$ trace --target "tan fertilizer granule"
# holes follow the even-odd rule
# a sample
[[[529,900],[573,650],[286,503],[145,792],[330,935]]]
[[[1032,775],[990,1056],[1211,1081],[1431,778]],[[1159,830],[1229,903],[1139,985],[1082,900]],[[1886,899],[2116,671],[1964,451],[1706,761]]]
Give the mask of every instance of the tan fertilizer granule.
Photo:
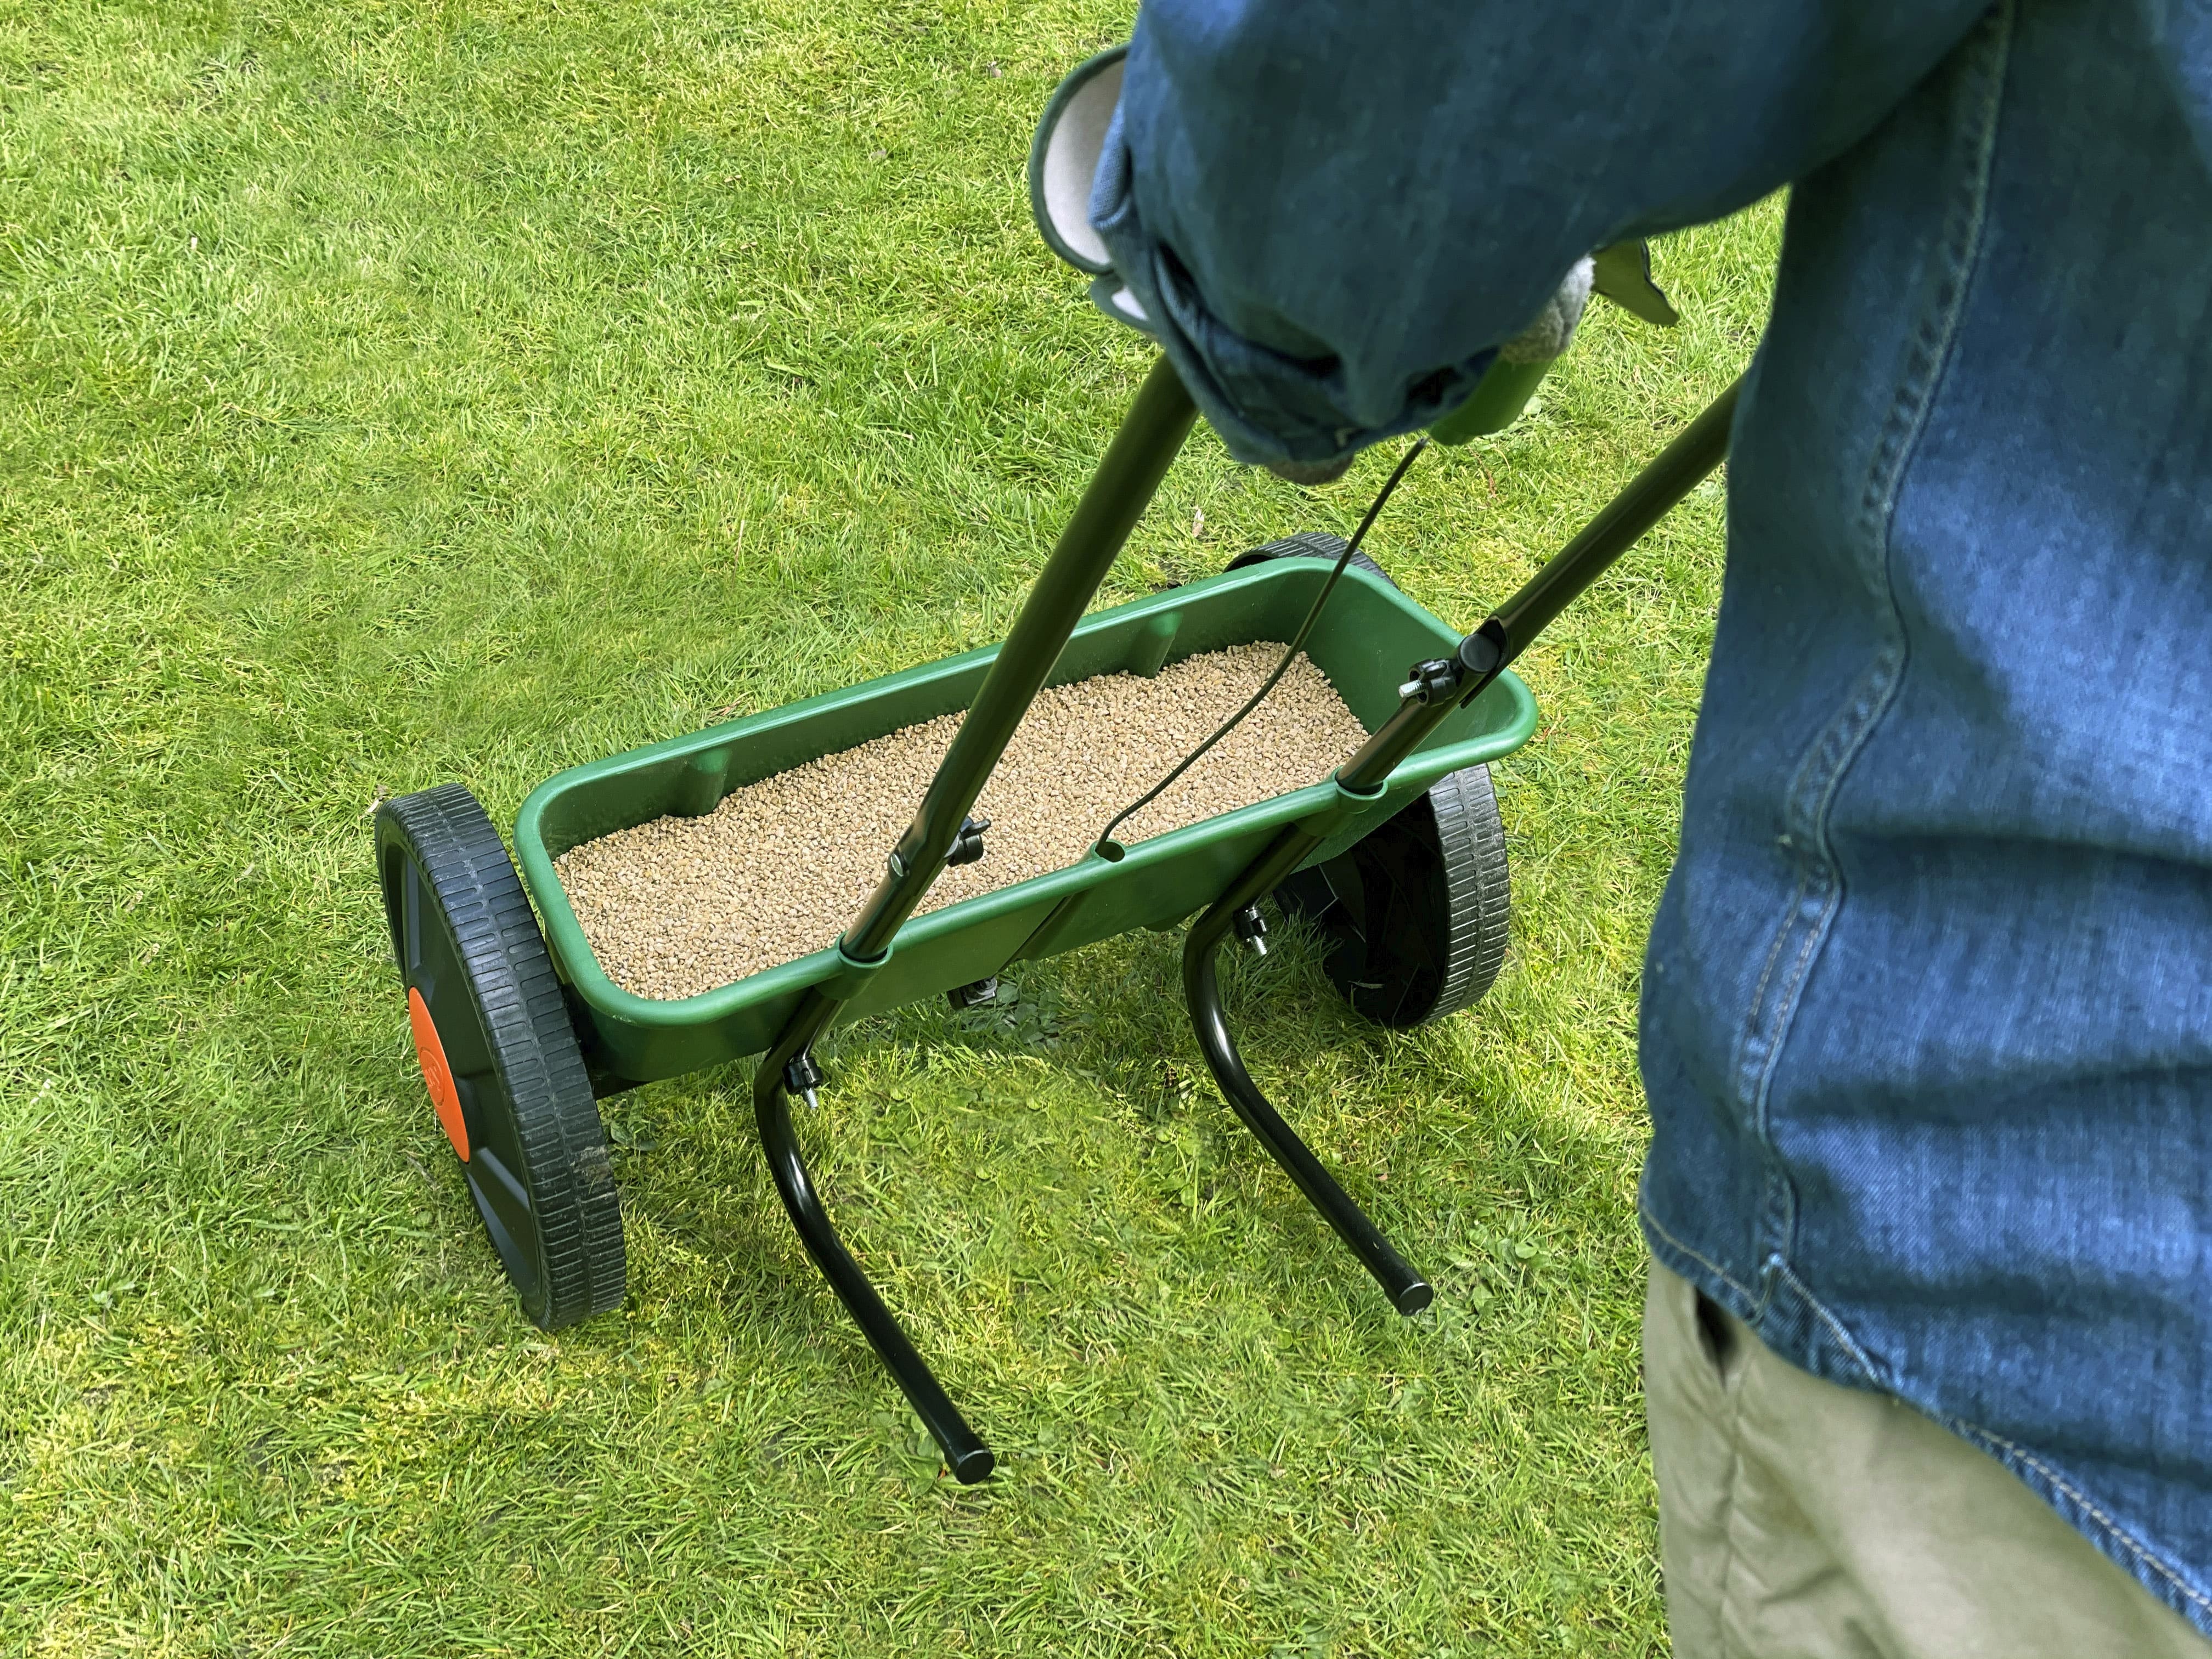
[[[702,817],[667,817],[580,845],[555,860],[559,877],[600,964],[623,989],[658,1000],[692,996],[831,944],[882,877],[889,851],[908,826],[963,717],[955,714],[907,728],[737,789]],[[1036,699],[974,810],[992,821],[980,862],[943,871],[920,908],[927,911],[1077,862],[1110,817],[1152,786],[1252,694],[1285,648],[1261,641],[1192,657],[1147,679],[1120,672],[1045,690]],[[1120,828],[1115,839],[1131,844],[1322,781],[1352,754],[1368,735],[1323,676],[1302,653],[1260,708],[1157,801]]]

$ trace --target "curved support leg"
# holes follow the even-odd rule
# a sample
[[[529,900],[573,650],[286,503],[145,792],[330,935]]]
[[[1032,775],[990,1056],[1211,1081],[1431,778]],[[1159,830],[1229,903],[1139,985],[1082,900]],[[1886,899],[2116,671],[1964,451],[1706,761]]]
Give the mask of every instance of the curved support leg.
[[[1414,665],[1413,682],[1401,688],[1401,707],[1336,775],[1340,786],[1358,794],[1376,791],[1454,708],[1464,705],[1499,674],[1558,612],[1586,589],[1646,531],[1719,464],[1726,454],[1742,380],[1739,379],[1645,468],[1573,541],[1463,641],[1453,660]],[[1431,1287],[1407,1264],[1274,1110],[1249,1076],[1227,1027],[1216,976],[1215,955],[1236,915],[1297,867],[1321,843],[1320,835],[1291,824],[1280,832],[1192,927],[1187,938],[1182,968],[1187,1000],[1208,1067],[1235,1110],[1367,1267],[1402,1314],[1416,1312],[1432,1300]]]
[[[963,1485],[981,1481],[993,1471],[996,1459],[958,1412],[842,1242],[817,1196],[798,1142],[781,1079],[764,1064],[754,1092],[757,1124],[773,1176],[791,1220],[809,1254],[941,1448],[949,1469]]]
[[[1224,898],[1194,924],[1187,938],[1183,958],[1184,988],[1200,1047],[1213,1077],[1241,1121],[1261,1142],[1303,1194],[1352,1250],[1402,1315],[1412,1316],[1431,1304],[1433,1289],[1401,1255],[1272,1106],[1247,1073],[1227,1025],[1216,974],[1216,954],[1236,910]]]
[[[971,807],[1197,419],[1194,405],[1166,358],[1158,360],[1007,635],[929,787],[917,816],[888,860],[886,876],[838,942],[839,953],[855,969],[878,963],[957,847]],[[825,981],[805,993],[761,1062],[753,1092],[759,1131],[784,1205],[807,1250],[939,1443],[953,1473],[963,1484],[981,1480],[994,1467],[994,1457],[960,1416],[839,1239],[813,1188],[791,1123],[786,1067],[804,1060],[852,993]]]

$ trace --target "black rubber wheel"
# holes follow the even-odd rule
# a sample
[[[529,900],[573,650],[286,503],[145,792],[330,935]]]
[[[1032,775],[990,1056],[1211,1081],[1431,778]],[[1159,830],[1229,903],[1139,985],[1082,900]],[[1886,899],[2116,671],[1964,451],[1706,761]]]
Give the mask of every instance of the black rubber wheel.
[[[531,1320],[550,1331],[621,1305],[627,1268],[619,1206],[602,1124],[553,965],[516,872],[492,821],[466,787],[452,784],[384,803],[375,814],[377,860],[397,962],[405,986],[418,1058],[439,1117],[462,1161],[469,1190],[503,1267]]]
[[[1329,532],[1314,532],[1299,533],[1249,550],[1231,562],[1224,568],[1231,572],[1267,561],[1287,557],[1309,557],[1334,562],[1341,556],[1346,544],[1344,538]],[[1363,550],[1353,554],[1350,565],[1367,571],[1389,582],[1389,574]]]
[[[1311,921],[1325,941],[1324,970],[1355,1010],[1385,1026],[1408,1027],[1436,1020],[1474,1005],[1491,988],[1504,960],[1510,927],[1510,880],[1502,823],[1486,767],[1477,765],[1452,773],[1341,855],[1291,876],[1274,890],[1284,913]]]

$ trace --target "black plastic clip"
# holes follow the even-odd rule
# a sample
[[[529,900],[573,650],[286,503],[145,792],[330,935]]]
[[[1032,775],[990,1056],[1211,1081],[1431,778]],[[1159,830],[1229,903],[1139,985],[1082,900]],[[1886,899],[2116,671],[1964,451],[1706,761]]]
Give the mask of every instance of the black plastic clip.
[[[970,817],[965,818],[962,828],[945,859],[946,867],[953,867],[978,861],[985,855],[981,833],[991,826],[990,819]]]
[[[1422,705],[1451,696],[1458,688],[1460,678],[1459,666],[1449,659],[1436,659],[1415,663],[1409,672],[1410,678],[1397,689],[1401,698]]]
[[[803,1097],[810,1109],[818,1109],[817,1091],[825,1082],[824,1074],[808,1050],[803,1050],[787,1062],[783,1075],[785,1087],[789,1093]]]

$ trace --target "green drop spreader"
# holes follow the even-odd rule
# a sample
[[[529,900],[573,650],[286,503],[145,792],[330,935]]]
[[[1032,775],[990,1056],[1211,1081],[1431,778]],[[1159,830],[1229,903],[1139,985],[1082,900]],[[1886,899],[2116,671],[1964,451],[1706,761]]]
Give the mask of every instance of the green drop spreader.
[[[1487,990],[1505,951],[1510,883],[1502,830],[1486,769],[1531,735],[1535,704],[1510,665],[1542,628],[1723,459],[1738,390],[1732,386],[1522,589],[1463,636],[1400,592],[1353,542],[1311,532],[1246,552],[1223,574],[1085,617],[1085,611],[1195,423],[1196,409],[1166,359],[1156,361],[1004,641],[568,770],[537,787],[517,816],[513,858],[475,796],[457,782],[386,802],[375,814],[376,861],[422,1076],[491,1243],[529,1317],[551,1329],[619,1306],[626,1286],[621,1215],[597,1098],[755,1054],[754,1111],[774,1180],[800,1240],[965,1483],[985,1478],[994,1462],[847,1249],[816,1193],[790,1109],[826,1085],[816,1048],[838,1020],[940,994],[973,1006],[1003,970],[1137,928],[1168,930],[1185,921],[1182,987],[1206,1065],[1227,1102],[1404,1315],[1427,1307],[1433,1292],[1263,1095],[1241,1061],[1216,978],[1217,952],[1231,934],[1264,949],[1263,898],[1313,925],[1329,978],[1357,1011],[1388,1026],[1419,1025],[1468,1007]],[[1331,775],[1294,792],[1127,846],[1103,836],[1075,865],[914,917],[939,871],[988,849],[970,809],[1041,690],[1118,671],[1148,675],[1196,653],[1281,639],[1300,643],[1370,735]],[[669,815],[702,815],[744,785],[933,718],[965,712],[957,732],[870,898],[824,949],[682,1000],[642,999],[617,987],[596,958],[555,872],[554,860],[580,843]],[[1119,49],[1082,65],[1055,94],[1031,154],[1032,196],[1048,241],[1096,276],[1101,306],[1127,321],[1132,304],[1094,258],[1074,197],[1052,181],[1088,178],[1121,76]],[[1515,418],[1541,374],[1502,360],[1434,438],[1462,442]],[[1599,256],[1597,291],[1671,321],[1638,251]]]

